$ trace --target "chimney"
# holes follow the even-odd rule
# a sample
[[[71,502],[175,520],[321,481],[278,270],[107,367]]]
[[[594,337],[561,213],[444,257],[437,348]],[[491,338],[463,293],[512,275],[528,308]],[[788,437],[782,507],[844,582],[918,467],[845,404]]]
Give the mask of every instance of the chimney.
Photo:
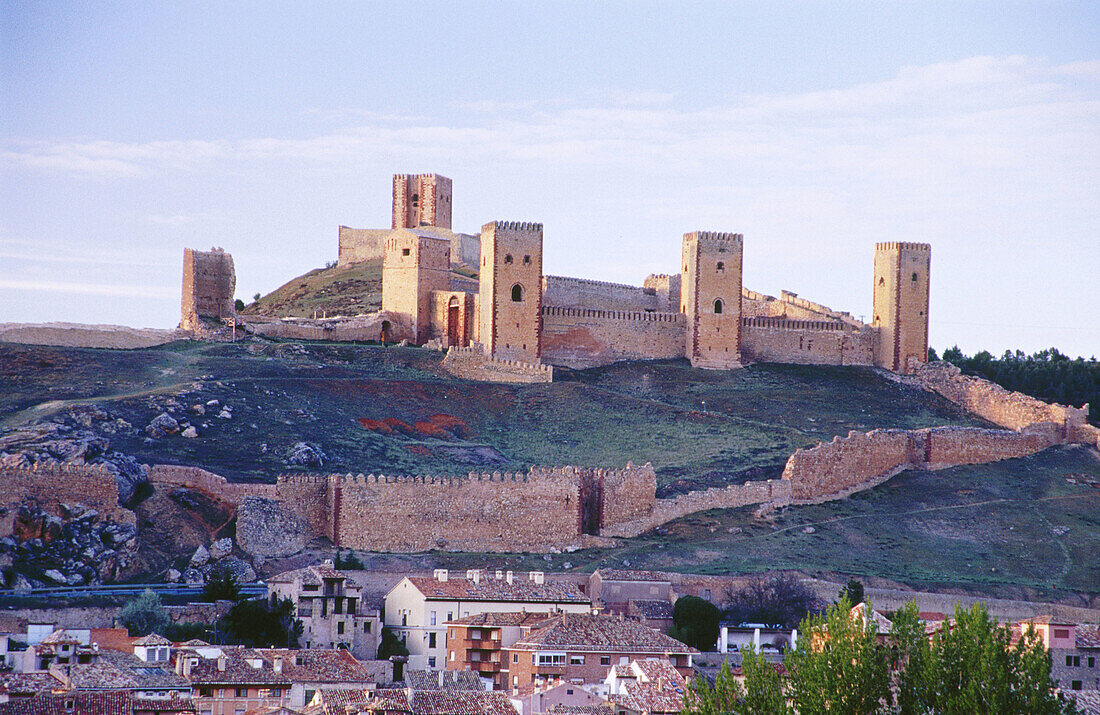
[[[498,568],[495,572],[495,578],[498,582],[502,579],[503,575],[502,571]]]
[[[283,658],[280,656],[276,656],[273,660],[273,669],[274,673],[278,674],[282,674],[283,664]]]
[[[475,569],[470,572],[470,578],[474,584],[479,584],[480,580],[481,571],[479,569]]]
[[[513,584],[514,575],[513,571],[509,570],[505,573],[505,579],[508,584]]]
[[[441,582],[448,582],[448,569],[435,569],[433,573],[433,578]]]
[[[217,658],[217,667],[218,671],[224,672],[226,669],[226,663],[227,659],[223,654]]]
[[[529,574],[529,580],[534,583],[540,585],[544,583],[544,572],[540,571],[531,571]]]
[[[445,683],[444,670],[441,669],[437,672],[438,684],[441,690],[444,688]]]

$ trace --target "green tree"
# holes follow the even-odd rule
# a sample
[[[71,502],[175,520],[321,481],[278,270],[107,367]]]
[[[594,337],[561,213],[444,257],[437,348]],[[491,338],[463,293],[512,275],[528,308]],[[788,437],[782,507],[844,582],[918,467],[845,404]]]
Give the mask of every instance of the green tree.
[[[848,602],[852,604],[859,604],[864,602],[865,597],[863,584],[858,580],[854,578],[850,578],[846,585],[842,588],[838,594],[838,599],[842,599],[847,598]]]
[[[685,690],[683,705],[681,712],[684,715],[695,713],[702,715],[724,715],[728,713],[744,713],[742,707],[746,691],[733,675],[727,663],[723,663],[712,687],[702,676],[698,676]]]
[[[911,600],[893,614],[890,642],[891,670],[894,675],[894,682],[898,715],[914,715],[927,712],[929,708],[924,700],[923,691],[929,659],[929,644],[923,623],[920,619],[915,601]]]
[[[742,652],[742,670],[745,680],[745,695],[742,707],[738,712],[755,715],[786,715],[789,711],[783,691],[782,683],[778,672],[761,654],[752,649]]]
[[[203,589],[203,597],[205,601],[211,602],[222,600],[237,602],[241,596],[236,580],[228,570],[216,570],[209,575]]]
[[[258,302],[261,298],[261,293],[258,292],[254,294],[253,299],[254,302]]]
[[[245,304],[243,300],[237,297],[234,302],[235,311],[239,312],[244,310]]]
[[[223,635],[223,639],[226,643],[253,647],[275,647],[296,648],[303,629],[301,621],[294,618],[294,603],[289,599],[273,598],[271,602],[264,599],[246,600],[236,603],[219,623],[219,628]]]
[[[126,627],[130,636],[144,636],[154,632],[163,633],[169,624],[170,618],[159,597],[151,589],[146,589],[142,594],[127,602],[119,611],[118,619],[121,624]]]
[[[400,641],[391,629],[383,627],[378,652],[378,659],[385,660],[395,656],[409,656],[409,651],[405,644]]]
[[[794,628],[811,612],[818,606],[818,600],[813,590],[794,575],[780,573],[752,577],[739,588],[727,594],[729,604],[727,611],[727,616],[737,623],[758,623],[779,628]]]
[[[203,623],[192,622],[170,623],[162,635],[174,642],[182,642],[193,639],[200,639],[207,642],[212,642],[213,635],[211,626]]]
[[[715,649],[719,632],[720,610],[707,600],[693,596],[682,596],[675,602],[673,612],[673,625],[668,634],[680,641],[701,651],[711,651]]]
[[[337,549],[334,562],[334,566],[338,569],[361,570],[365,569],[365,565],[351,549],[348,550],[346,556],[341,557],[340,550]]]
[[[926,708],[916,712],[933,712],[948,715],[981,715],[999,713],[1040,714],[1073,712],[1073,706],[1059,701],[1050,676],[1051,655],[1030,627],[1014,647],[1011,643],[1011,629],[991,618],[983,604],[977,603],[967,610],[957,605],[953,624],[940,630],[933,638],[927,669],[921,681],[921,702]]]
[[[845,713],[855,715],[883,712],[890,704],[889,676],[885,656],[880,652],[874,620],[853,617],[851,603],[844,597],[838,602],[830,605],[825,614],[806,618],[799,629],[802,635],[797,648],[789,652],[786,659],[788,695],[799,715],[811,715]]]

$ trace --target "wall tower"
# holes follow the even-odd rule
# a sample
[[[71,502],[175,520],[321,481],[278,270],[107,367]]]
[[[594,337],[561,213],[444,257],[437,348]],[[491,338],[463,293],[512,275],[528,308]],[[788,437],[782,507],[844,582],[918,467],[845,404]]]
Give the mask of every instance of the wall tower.
[[[452,203],[452,180],[437,174],[396,174],[393,178],[392,228],[416,228],[422,226],[433,226],[451,229]]]
[[[739,234],[698,231],[684,235],[680,309],[686,316],[686,354],[693,366],[716,369],[727,369],[741,367],[740,356],[743,235]]]
[[[181,312],[181,329],[195,330],[201,327],[200,316],[218,320],[234,317],[235,271],[232,256],[220,248],[213,248],[208,252],[184,248]]]
[[[450,270],[450,241],[426,231],[405,229],[392,231],[386,240],[383,263],[382,310],[399,314],[399,325],[393,325],[387,333],[387,340],[407,339],[417,344],[425,343],[430,338],[431,306],[431,292],[449,290]]]
[[[928,345],[928,319],[931,245],[922,243],[891,242],[876,244],[874,264],[873,313],[872,326],[879,328],[874,353],[874,362],[876,366],[904,374],[911,374],[918,365],[927,361]]]
[[[479,339],[488,354],[494,357],[537,363],[541,355],[542,309],[542,252],[543,224],[495,221],[484,225],[481,234],[481,255],[478,302]]]

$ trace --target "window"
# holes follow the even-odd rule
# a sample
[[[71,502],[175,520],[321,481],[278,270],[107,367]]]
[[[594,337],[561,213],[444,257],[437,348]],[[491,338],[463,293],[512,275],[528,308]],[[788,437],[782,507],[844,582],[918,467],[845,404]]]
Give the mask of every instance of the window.
[[[538,656],[538,666],[559,666],[565,664],[565,654],[540,653]]]
[[[620,656],[619,661],[619,665],[628,665],[629,663],[629,657],[627,656]]]
[[[433,625],[433,626],[437,624],[437,612],[433,610],[430,613],[429,621],[429,625]]]
[[[453,612],[448,612],[447,615],[447,620],[449,621],[453,620]]]
[[[600,666],[609,666],[611,662],[611,659],[609,655],[600,656]]]
[[[512,663],[518,663],[518,653],[513,653],[512,656]]]
[[[879,280],[878,284],[881,286],[883,286],[885,282],[885,281],[884,277],[880,277]]]
[[[570,656],[570,665],[583,665],[585,661],[585,655],[577,655],[575,654]]]
[[[527,265],[531,264],[531,256],[529,255],[525,255],[523,261],[524,264]]]
[[[714,314],[721,314],[723,311],[723,305],[721,299],[716,299],[714,302]]]
[[[403,249],[402,250],[402,256],[409,256],[410,254],[410,250],[409,248],[405,248]]]
[[[401,619],[401,623],[402,627],[407,625],[407,614],[403,613],[402,612]]]
[[[1072,680],[1071,683],[1071,690],[1078,691],[1082,689],[1082,680]]]
[[[1080,657],[1076,656],[1066,655],[1066,665],[1069,667],[1080,667]]]
[[[199,697],[213,697],[213,689],[209,687],[200,687],[199,690]]]
[[[1069,629],[1054,629],[1054,638],[1064,639],[1069,637]]]
[[[918,279],[918,274],[914,271],[911,276],[911,280],[915,283]]]
[[[235,697],[240,698],[247,697],[248,693],[248,688],[235,688]]]
[[[428,647],[432,648],[436,648],[436,635],[438,634],[434,633],[429,633],[428,643]]]
[[[724,272],[724,262],[720,261],[718,261],[716,266],[716,270],[720,272]]]
[[[1094,668],[1095,666],[1095,658],[1090,656],[1087,660],[1087,664],[1089,668]]]
[[[334,614],[343,614],[343,599],[339,597],[334,599]]]
[[[337,630],[338,634],[344,634],[345,630],[345,623],[343,622],[338,622],[337,626]]]
[[[519,284],[515,284],[511,290],[511,300],[514,302],[522,302],[523,298],[523,287]]]
[[[432,669],[436,668],[436,657],[432,656],[428,658],[428,666],[431,670]]]
[[[455,660],[455,651],[451,650],[453,651],[450,651],[450,660],[453,661]]]
[[[511,254],[506,254],[504,261],[505,264],[511,264],[513,261]]]
[[[364,632],[366,633],[370,633],[371,631],[371,623],[369,620],[364,623]]]

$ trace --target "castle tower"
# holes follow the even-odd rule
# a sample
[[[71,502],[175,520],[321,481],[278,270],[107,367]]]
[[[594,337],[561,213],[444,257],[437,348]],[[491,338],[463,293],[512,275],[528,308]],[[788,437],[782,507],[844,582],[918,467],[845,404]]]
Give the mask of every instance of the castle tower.
[[[484,225],[481,234],[481,259],[478,296],[479,338],[487,353],[493,357],[538,363],[541,355],[542,301],[542,252],[543,224],[495,221]]]
[[[437,174],[422,174],[416,175],[398,174],[393,176],[393,187],[392,228],[416,228],[422,226],[433,226],[451,229],[452,201],[452,180]]]
[[[733,233],[695,232],[685,234],[683,240],[683,267],[680,308],[687,318],[686,355],[695,367],[718,369],[741,367],[740,356],[743,235]]]
[[[405,229],[392,231],[386,240],[383,261],[382,310],[397,313],[399,324],[391,327],[387,334],[387,340],[407,339],[417,344],[425,343],[430,338],[431,291],[449,290],[450,274],[450,241],[425,231]]]
[[[913,373],[917,365],[927,362],[928,344],[928,319],[931,245],[922,243],[890,242],[876,244],[874,263],[873,316],[872,326],[879,328],[874,353],[874,365],[903,374]]]
[[[182,284],[181,319],[180,327],[187,330],[195,330],[201,327],[201,316],[218,320],[234,317],[235,271],[232,256],[219,248],[213,248],[207,252],[184,248]]]

